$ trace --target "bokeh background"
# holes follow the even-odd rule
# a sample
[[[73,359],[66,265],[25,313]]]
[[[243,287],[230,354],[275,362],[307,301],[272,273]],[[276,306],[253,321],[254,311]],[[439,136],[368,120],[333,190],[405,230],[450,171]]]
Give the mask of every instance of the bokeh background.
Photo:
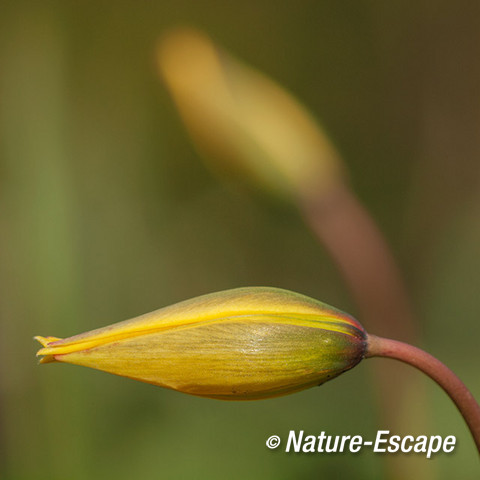
[[[0,477],[7,480],[112,478],[279,479],[342,478],[381,479],[386,477],[385,456],[368,453],[327,455],[287,454],[265,448],[267,436],[303,429],[308,433],[355,434],[373,437],[381,425],[368,362],[323,387],[271,401],[236,403],[199,399],[91,370],[67,365],[37,366],[33,335],[68,336],[141,314],[196,295],[240,286],[269,285],[299,291],[356,314],[356,308],[331,259],[292,208],[246,190],[223,184],[204,167],[190,142],[167,91],[155,72],[155,44],[161,32],[184,23],[203,29],[231,51],[288,87],[320,118],[344,158],[353,187],[386,236],[402,270],[419,319],[424,347],[448,364],[480,399],[479,353],[480,315],[480,6],[477,2],[323,1],[276,2],[265,0],[237,2],[175,0],[145,1],[0,1]],[[412,434],[457,435],[456,452],[427,461],[433,478],[478,478],[478,458],[463,421],[443,392],[426,379],[429,425]]]

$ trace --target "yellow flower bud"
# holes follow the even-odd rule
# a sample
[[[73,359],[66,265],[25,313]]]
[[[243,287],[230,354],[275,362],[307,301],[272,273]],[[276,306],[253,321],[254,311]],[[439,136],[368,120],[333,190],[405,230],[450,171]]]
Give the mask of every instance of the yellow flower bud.
[[[43,355],[41,363],[56,361],[81,365],[199,396],[228,400],[246,400],[273,397],[294,392],[323,383],[356,365],[364,357],[366,346],[366,334],[362,326],[350,316],[311,298],[285,290],[261,287],[235,289],[194,298],[123,322],[64,339],[53,337],[35,337],[43,346],[36,355]]]
[[[159,68],[173,96],[183,120],[201,153],[206,153],[207,160],[216,160],[214,170],[250,177],[257,185],[281,196],[307,196],[311,191],[317,195],[337,185],[343,178],[343,167],[338,155],[324,131],[305,108],[283,88],[258,71],[240,62],[219,48],[205,35],[195,30],[183,29],[174,31],[164,36],[159,49]]]

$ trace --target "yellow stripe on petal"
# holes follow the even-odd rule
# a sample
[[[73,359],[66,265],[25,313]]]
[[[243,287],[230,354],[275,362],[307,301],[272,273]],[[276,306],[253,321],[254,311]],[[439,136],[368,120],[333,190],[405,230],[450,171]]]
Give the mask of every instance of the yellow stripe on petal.
[[[44,346],[36,353],[43,356],[41,364],[56,361],[81,365],[197,395],[227,399],[253,399],[284,394],[319,384],[349,369],[364,357],[366,333],[358,322],[348,315],[311,298],[285,290],[262,287],[251,287],[231,290],[203,296],[179,303],[133,319],[64,339],[53,337],[34,337]]]
[[[250,287],[224,291],[206,295],[172,305],[138,317],[105,327],[64,339],[58,339],[45,345],[51,348],[39,351],[40,356],[54,353],[52,348],[72,346],[72,350],[65,350],[66,353],[80,349],[91,348],[105,342],[177,327],[239,315],[266,314],[279,314],[298,318],[337,321],[354,326],[362,328],[358,322],[351,317],[327,305],[300,294],[285,290],[267,287]],[[38,337],[48,339],[53,337]]]

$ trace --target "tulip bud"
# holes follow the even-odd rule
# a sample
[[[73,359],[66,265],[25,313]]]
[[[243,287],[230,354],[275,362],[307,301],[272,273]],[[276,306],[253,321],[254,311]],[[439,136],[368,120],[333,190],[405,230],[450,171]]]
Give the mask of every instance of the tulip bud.
[[[338,155],[324,131],[303,106],[280,86],[261,73],[242,63],[220,49],[205,35],[194,30],[185,29],[174,31],[164,36],[159,49],[159,63],[160,71],[173,96],[183,120],[201,153],[206,154],[206,159],[215,161],[214,170],[247,177],[257,185],[283,197],[318,195],[330,189],[343,180],[343,167]]]
[[[40,363],[57,361],[81,365],[199,396],[228,400],[249,400],[279,396],[324,383],[356,365],[364,357],[366,346],[366,333],[361,325],[349,315],[303,295],[275,288],[254,287],[235,289],[194,298],[123,322],[64,339],[53,337],[35,337],[43,346],[36,355],[43,355]]]

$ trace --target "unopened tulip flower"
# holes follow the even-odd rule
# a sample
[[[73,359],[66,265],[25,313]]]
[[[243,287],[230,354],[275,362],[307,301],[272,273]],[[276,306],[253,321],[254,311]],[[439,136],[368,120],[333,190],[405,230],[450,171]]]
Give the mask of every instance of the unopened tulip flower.
[[[357,365],[363,358],[379,356],[394,358],[418,368],[438,383],[452,399],[463,416],[480,452],[480,407],[466,387],[455,374],[438,360],[422,350],[404,343],[367,334],[361,325],[352,317],[334,308],[303,295],[280,289],[261,287],[235,289],[194,298],[133,319],[64,339],[53,337],[35,337],[43,346],[36,355],[44,356],[39,363],[62,362],[81,365],[199,396],[228,400],[251,400],[280,396],[324,383]]]
[[[352,317],[322,303],[299,294],[279,289],[258,287],[236,289],[198,297],[133,319],[64,339],[52,337],[35,337],[44,346],[37,354],[43,356],[41,363],[56,361],[86,366],[195,395],[226,400],[246,400],[273,397],[294,392],[323,383],[356,365],[364,357],[366,346],[366,335],[361,325]]]

